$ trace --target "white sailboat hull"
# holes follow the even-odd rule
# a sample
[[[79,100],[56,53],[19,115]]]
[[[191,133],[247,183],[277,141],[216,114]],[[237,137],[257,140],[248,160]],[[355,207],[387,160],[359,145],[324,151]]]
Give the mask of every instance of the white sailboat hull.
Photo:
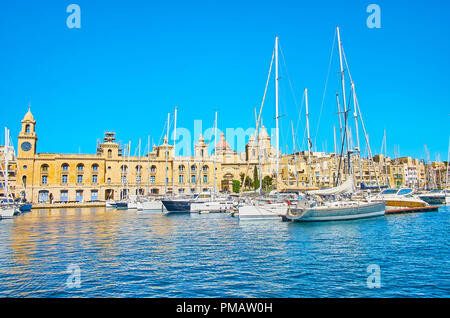
[[[385,214],[386,206],[384,202],[378,202],[374,203],[350,203],[331,206],[322,206],[304,209],[295,209],[289,210],[286,216],[287,220],[302,222],[325,221],[330,221],[351,220],[367,218],[381,216]]]
[[[193,212],[195,213],[208,211],[206,212],[225,212],[233,208],[233,202],[226,201],[220,202],[222,201],[210,201],[212,202],[191,203],[191,213]]]
[[[140,211],[163,211],[164,207],[161,201],[159,200],[151,200],[153,201],[137,202],[137,210]]]
[[[281,219],[287,212],[288,205],[285,203],[275,203],[273,204],[269,204],[253,205],[247,204],[239,207],[239,220],[250,220],[273,219]]]
[[[128,207],[126,207],[130,210],[137,210],[137,202],[130,202],[129,200],[128,205]]]
[[[4,208],[0,208],[0,216],[2,219],[11,218],[17,213],[18,213],[17,209],[13,207],[2,207]]]

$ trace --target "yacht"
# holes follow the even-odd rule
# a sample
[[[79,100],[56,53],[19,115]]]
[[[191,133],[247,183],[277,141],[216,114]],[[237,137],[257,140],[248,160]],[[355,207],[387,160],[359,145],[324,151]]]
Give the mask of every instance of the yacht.
[[[353,177],[351,176],[340,186],[328,189],[311,191],[294,205],[290,206],[284,219],[288,221],[300,222],[323,221],[331,221],[350,220],[367,218],[381,216],[385,215],[386,205],[384,201],[373,201],[369,199],[352,199],[352,195],[354,191]]]
[[[175,198],[168,199],[168,198],[160,200],[164,206],[168,213],[191,213],[191,203],[202,203],[211,201],[211,194],[208,192],[201,192],[203,193],[193,195],[194,197],[183,196]]]
[[[374,200],[381,200],[385,202],[388,209],[413,208],[420,208],[429,206],[429,204],[416,195],[414,190],[410,188],[403,188],[399,189],[387,189],[371,197]]]
[[[164,210],[164,206],[161,200],[156,198],[140,198],[137,202],[137,210],[140,211],[162,211]]]
[[[420,194],[418,195],[420,199],[421,199],[429,204],[434,205],[445,205],[450,204],[450,189],[435,189],[426,193]]]

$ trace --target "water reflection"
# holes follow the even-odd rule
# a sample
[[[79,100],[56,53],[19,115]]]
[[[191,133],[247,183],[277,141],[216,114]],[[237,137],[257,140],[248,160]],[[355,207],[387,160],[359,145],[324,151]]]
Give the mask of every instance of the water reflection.
[[[338,297],[342,296],[387,297],[400,294],[449,296],[450,292],[444,288],[414,287],[410,286],[450,286],[450,265],[447,259],[449,251],[446,234],[450,228],[449,213],[401,215],[354,221],[317,223],[287,223],[272,220],[242,222],[225,214],[191,214],[167,215],[157,212],[120,211],[102,208],[68,208],[64,209],[36,210],[9,220],[0,220],[0,296],[25,297],[29,296],[48,297],[254,297]],[[374,263],[381,265],[386,289],[370,290],[366,288],[367,266]],[[64,285],[68,276],[67,267],[73,263],[81,268],[82,282],[80,289],[69,289]]]

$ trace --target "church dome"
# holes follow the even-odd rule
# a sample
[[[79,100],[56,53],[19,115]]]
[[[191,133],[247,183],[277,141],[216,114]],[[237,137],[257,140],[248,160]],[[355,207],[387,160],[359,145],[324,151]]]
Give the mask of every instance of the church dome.
[[[222,150],[230,150],[231,148],[231,147],[227,141],[226,142],[224,133],[221,133],[220,139],[218,143],[217,144],[215,149],[219,151]]]

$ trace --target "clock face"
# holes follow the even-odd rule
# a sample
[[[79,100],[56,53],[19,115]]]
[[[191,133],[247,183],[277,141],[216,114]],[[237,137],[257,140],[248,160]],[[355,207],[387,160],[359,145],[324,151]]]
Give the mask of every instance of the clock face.
[[[23,142],[21,145],[22,150],[25,151],[29,151],[32,147],[30,143],[28,142]]]

